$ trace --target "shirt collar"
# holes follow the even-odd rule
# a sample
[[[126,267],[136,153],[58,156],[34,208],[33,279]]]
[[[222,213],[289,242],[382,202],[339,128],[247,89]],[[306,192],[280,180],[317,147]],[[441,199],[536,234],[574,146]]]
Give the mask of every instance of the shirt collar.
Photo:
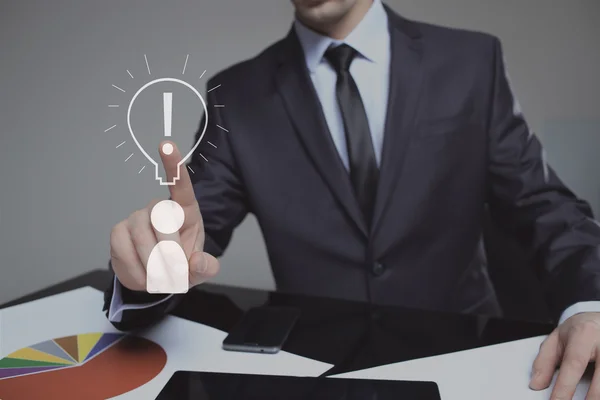
[[[323,35],[312,30],[297,20],[294,22],[294,28],[303,49],[307,66],[310,72],[314,72],[316,68],[322,60],[325,52],[331,45],[338,45],[344,43],[352,47],[363,57],[375,63],[385,62],[385,52],[389,50],[389,35],[387,14],[381,0],[374,0],[372,5],[361,21],[349,35],[343,40],[339,41]]]

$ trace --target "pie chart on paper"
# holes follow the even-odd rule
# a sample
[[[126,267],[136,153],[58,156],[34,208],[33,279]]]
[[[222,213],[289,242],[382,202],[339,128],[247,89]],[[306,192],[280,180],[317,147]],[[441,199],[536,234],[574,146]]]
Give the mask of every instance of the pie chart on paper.
[[[45,341],[16,351],[0,360],[0,399],[4,400],[59,399],[64,400],[105,399],[117,396],[138,388],[151,380],[159,374],[166,364],[167,356],[163,348],[148,339],[116,333],[88,333]]]

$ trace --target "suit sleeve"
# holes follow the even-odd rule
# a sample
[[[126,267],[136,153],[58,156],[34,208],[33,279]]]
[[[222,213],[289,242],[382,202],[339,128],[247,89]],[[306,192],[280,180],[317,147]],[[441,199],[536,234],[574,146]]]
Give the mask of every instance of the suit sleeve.
[[[208,92],[207,100],[207,113],[201,121],[194,143],[201,142],[194,152],[187,167],[194,185],[194,190],[202,214],[205,232],[205,240],[204,251],[217,257],[222,255],[229,243],[234,229],[238,226],[248,213],[249,209],[245,191],[240,172],[233,154],[226,122],[220,110],[215,104],[220,104],[215,92],[219,89]],[[115,314],[115,306],[119,307],[119,318],[108,318],[118,330],[128,331],[144,328],[157,322],[166,314],[173,310],[185,295],[178,294],[169,296],[130,291],[114,279],[112,284],[105,293],[104,311],[108,317]],[[210,89],[218,84],[211,81],[207,84]],[[118,305],[111,304],[116,297],[120,300]],[[119,296],[114,295],[117,288]]]
[[[189,166],[194,171],[191,175],[197,200],[202,214],[206,236],[205,251],[216,257],[221,256],[230,242],[233,231],[243,220],[250,211],[250,207],[241,169],[237,163],[232,142],[232,137],[243,133],[232,131],[224,115],[226,108],[214,107],[215,104],[224,104],[225,100],[219,98],[219,88],[208,92],[208,122],[206,130],[202,135],[203,120],[196,136],[196,142],[201,138],[199,147],[193,154]],[[208,82],[208,88],[213,88],[222,82],[212,82]]]
[[[530,130],[523,116],[519,105],[512,91],[506,70],[500,42],[495,38],[493,56],[493,84],[488,124],[489,152],[489,175],[488,200],[492,217],[498,226],[513,236],[533,254],[537,270],[549,305],[556,319],[569,307],[576,303],[600,300],[600,226],[594,219],[590,206],[575,196],[561,181],[546,161],[544,151],[539,140]]]

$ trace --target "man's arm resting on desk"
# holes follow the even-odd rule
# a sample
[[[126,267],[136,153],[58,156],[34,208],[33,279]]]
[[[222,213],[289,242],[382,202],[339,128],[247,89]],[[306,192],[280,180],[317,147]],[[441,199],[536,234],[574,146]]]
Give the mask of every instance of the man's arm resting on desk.
[[[499,41],[495,38],[493,48],[494,67],[488,128],[489,150],[489,200],[492,216],[499,226],[511,234],[534,253],[546,296],[556,319],[562,314],[559,326],[545,341],[533,366],[531,388],[540,390],[549,386],[557,366],[561,366],[551,397],[552,400],[572,398],[577,386],[590,361],[600,360],[600,315],[595,307],[600,298],[600,225],[594,220],[589,204],[579,199],[565,186],[546,162],[541,144],[527,125],[510,86]],[[598,367],[587,398],[600,399],[600,368]]]

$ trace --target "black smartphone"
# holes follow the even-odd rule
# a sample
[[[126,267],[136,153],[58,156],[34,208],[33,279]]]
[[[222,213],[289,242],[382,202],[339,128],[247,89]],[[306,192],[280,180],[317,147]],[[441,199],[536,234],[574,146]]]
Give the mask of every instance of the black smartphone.
[[[300,315],[300,310],[288,307],[274,307],[265,306],[250,309],[243,317],[241,321],[236,325],[223,342],[223,350],[234,351],[275,354],[280,351],[284,343]]]

